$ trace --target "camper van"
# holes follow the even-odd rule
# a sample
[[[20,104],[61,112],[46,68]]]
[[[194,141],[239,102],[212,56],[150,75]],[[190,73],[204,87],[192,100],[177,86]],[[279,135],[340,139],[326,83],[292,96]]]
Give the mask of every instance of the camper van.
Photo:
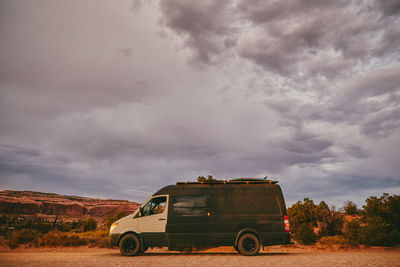
[[[109,232],[110,242],[119,247],[122,255],[127,256],[133,256],[142,254],[150,247],[167,247],[172,250],[190,251],[191,248],[206,248],[222,246],[233,246],[241,255],[250,256],[258,254],[260,249],[266,246],[291,243],[289,223],[285,203],[281,189],[276,181],[252,178],[240,178],[226,181],[192,182],[179,182],[175,185],[170,185],[162,188],[155,193],[147,200],[134,213],[123,218],[112,224]]]

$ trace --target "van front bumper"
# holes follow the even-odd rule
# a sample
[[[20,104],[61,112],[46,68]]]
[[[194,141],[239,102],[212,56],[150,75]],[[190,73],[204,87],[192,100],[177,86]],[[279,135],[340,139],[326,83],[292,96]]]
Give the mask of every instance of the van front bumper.
[[[118,246],[118,244],[121,234],[117,233],[113,233],[109,235],[109,243],[113,246]]]

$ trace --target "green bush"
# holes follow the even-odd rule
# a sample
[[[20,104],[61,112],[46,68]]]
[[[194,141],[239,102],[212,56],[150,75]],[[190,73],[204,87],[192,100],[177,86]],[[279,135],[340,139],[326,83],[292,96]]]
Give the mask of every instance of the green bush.
[[[380,198],[374,196],[367,198],[365,207],[363,205],[364,211],[362,212],[363,218],[362,216],[363,222],[367,224],[362,228],[361,235],[361,241],[367,245],[386,246],[393,246],[400,243],[400,195],[395,195],[391,196],[385,192]]]
[[[313,226],[309,223],[304,223],[299,226],[295,235],[295,238],[302,244],[307,245],[311,245],[315,243],[316,241],[316,234],[314,233]]]
[[[83,231],[85,232],[89,231],[93,231],[96,230],[97,226],[97,223],[95,219],[94,218],[90,218],[84,221],[83,222]]]
[[[354,220],[347,223],[346,222],[344,233],[344,238],[349,241],[349,243],[353,245],[357,245],[361,243],[362,242],[361,237],[361,233],[362,229],[359,222]]]
[[[400,234],[398,230],[391,224],[381,217],[377,216],[368,217],[366,226],[362,228],[361,235],[361,241],[367,245],[382,246],[393,246],[400,243]]]
[[[212,176],[213,175],[208,175],[207,178],[203,176],[199,176],[197,179],[197,182],[204,182],[219,181]]]
[[[16,230],[10,233],[8,237],[8,244],[10,248],[15,248],[19,246],[21,244],[26,244],[31,242],[36,238],[37,234],[37,233],[29,229],[23,229],[21,230]]]
[[[304,224],[310,225],[312,228],[318,226],[319,230],[318,237],[338,235],[342,233],[343,221],[343,215],[339,212],[335,211],[335,207],[331,210],[325,202],[322,200],[318,206],[314,204],[313,200],[305,198],[303,202],[299,201],[288,209],[288,214],[290,219],[291,229],[297,239],[301,242],[300,236],[304,236],[304,233],[300,233],[300,227],[303,226],[301,231],[305,231],[305,227]],[[307,239],[312,241],[309,242],[315,242],[315,238]],[[314,235],[310,233],[309,235]]]
[[[318,221],[321,221],[326,217],[330,215],[331,211],[327,204],[326,205],[325,201],[321,201],[319,205],[316,208],[316,217]]]
[[[69,222],[64,222],[61,220],[54,219],[50,220],[38,217],[27,217],[1,216],[0,220],[3,238],[5,244],[12,248],[15,248],[22,244],[39,247],[40,246],[49,246],[53,247],[60,246],[77,246],[88,245],[92,247],[110,247],[108,240],[108,230],[96,231],[97,227],[96,219],[92,218]],[[122,217],[126,215],[125,211],[115,215],[115,218]]]
[[[328,236],[333,236],[342,234],[343,222],[344,224],[343,216],[344,215],[339,212],[337,212],[333,210],[334,211],[330,211],[322,216],[320,216],[318,223],[319,228],[319,232],[318,233],[319,237]]]
[[[33,217],[29,217],[13,218],[11,223],[17,230],[26,229],[30,229],[34,231],[36,231],[40,233],[46,233],[52,230],[52,222],[46,219],[40,217],[34,216]]]
[[[301,226],[304,224],[309,224],[312,226],[317,226],[317,213],[318,207],[314,204],[313,200],[311,200],[308,198],[304,198],[304,201],[299,201],[292,206],[293,207],[288,208],[288,213],[290,221],[290,225],[292,232],[296,234]]]
[[[0,217],[1,234],[5,234],[8,230],[8,228],[12,227],[16,230],[29,229],[38,233],[41,234],[47,233],[51,231],[58,231],[67,232],[80,229],[83,230],[83,224],[86,222],[83,220],[69,222],[65,222],[60,219],[50,219],[43,218],[36,216],[4,216],[6,215]]]
[[[356,204],[351,201],[346,201],[344,206],[343,208],[346,214],[349,215],[354,215],[358,214],[358,209]]]

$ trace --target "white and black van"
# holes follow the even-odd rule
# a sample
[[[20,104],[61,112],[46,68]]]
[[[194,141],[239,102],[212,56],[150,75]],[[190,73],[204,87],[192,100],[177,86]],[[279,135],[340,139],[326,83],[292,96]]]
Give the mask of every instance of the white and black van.
[[[193,247],[199,248],[204,247],[232,246],[243,255],[257,255],[261,247],[266,246],[291,243],[289,224],[283,195],[280,187],[276,181],[252,178],[241,178],[227,181],[193,182],[179,182],[175,185],[166,186],[160,189],[132,214],[117,221],[110,228],[110,242],[114,245],[119,246],[122,255],[132,256],[144,253],[148,247],[167,247],[171,250],[189,250]]]

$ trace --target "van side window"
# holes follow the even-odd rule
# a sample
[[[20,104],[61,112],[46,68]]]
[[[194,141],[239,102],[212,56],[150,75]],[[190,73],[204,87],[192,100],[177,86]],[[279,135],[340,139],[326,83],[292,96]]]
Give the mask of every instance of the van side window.
[[[207,216],[207,215],[209,211],[209,197],[207,196],[178,196],[174,198],[173,205],[173,211],[175,215],[180,216]]]
[[[281,210],[278,199],[274,196],[252,195],[245,195],[240,198],[232,198],[232,214],[243,215],[265,214],[274,215],[281,215]]]
[[[155,214],[159,214],[164,212],[166,204],[166,197],[158,197],[151,199],[142,209],[142,216],[147,216]]]

